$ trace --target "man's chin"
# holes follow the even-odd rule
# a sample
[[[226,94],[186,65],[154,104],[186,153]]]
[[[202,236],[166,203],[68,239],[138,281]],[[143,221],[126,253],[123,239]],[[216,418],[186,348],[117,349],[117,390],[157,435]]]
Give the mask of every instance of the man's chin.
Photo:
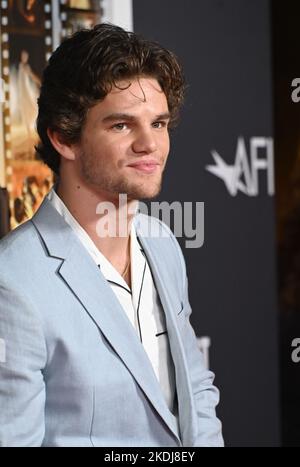
[[[152,190],[148,188],[142,189],[131,190],[126,193],[127,195],[128,200],[136,200],[140,201],[145,200],[150,200],[156,198],[159,194],[161,190],[160,186],[155,189],[152,189]]]
[[[97,192],[101,193],[102,197],[107,193],[108,198],[114,198],[118,199],[119,195],[126,195],[128,201],[135,200],[139,201],[144,200],[149,200],[153,199],[159,195],[162,186],[161,181],[156,183],[151,182],[140,184],[135,184],[126,182],[116,183],[99,183],[99,181],[94,181],[93,185]]]

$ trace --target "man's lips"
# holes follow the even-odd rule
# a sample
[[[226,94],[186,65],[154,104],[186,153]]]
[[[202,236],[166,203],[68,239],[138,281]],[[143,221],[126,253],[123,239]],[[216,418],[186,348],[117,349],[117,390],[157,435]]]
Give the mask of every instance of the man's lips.
[[[138,161],[128,165],[128,166],[141,172],[148,173],[153,173],[157,168],[157,167],[161,165],[156,161],[152,160],[148,160],[150,161]]]

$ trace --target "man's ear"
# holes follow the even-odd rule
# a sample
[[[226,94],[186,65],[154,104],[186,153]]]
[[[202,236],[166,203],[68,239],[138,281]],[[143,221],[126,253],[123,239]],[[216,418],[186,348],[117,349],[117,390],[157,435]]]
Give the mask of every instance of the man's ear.
[[[75,160],[76,156],[75,157],[74,145],[67,144],[62,141],[61,135],[59,135],[59,133],[48,128],[47,131],[48,138],[49,138],[53,146],[60,155],[66,159],[71,160]]]

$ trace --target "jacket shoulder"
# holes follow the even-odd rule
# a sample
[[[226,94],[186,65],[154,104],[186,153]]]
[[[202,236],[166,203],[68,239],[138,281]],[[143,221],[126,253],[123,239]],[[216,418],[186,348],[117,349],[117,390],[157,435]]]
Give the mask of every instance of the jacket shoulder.
[[[32,252],[34,248],[36,248],[39,243],[38,234],[32,222],[29,220],[14,229],[0,240],[0,259],[1,269],[7,270],[10,266],[15,268],[17,263],[22,263],[28,259],[32,258]]]

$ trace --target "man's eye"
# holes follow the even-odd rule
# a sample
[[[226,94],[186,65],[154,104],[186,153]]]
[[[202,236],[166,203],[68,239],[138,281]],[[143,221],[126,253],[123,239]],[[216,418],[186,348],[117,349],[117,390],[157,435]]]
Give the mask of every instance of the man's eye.
[[[167,122],[165,121],[158,121],[153,123],[153,127],[159,129],[163,128],[167,126]]]
[[[114,125],[113,124],[113,128],[117,130],[121,131],[127,128],[127,127],[126,123],[118,123]]]

